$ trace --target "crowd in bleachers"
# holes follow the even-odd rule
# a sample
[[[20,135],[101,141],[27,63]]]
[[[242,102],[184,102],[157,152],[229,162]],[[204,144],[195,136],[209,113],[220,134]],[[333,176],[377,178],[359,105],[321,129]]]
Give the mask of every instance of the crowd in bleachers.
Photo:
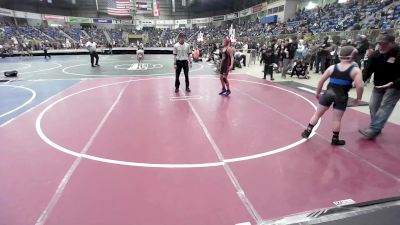
[[[322,32],[339,31],[354,29],[377,29],[400,28],[400,5],[399,1],[393,3],[393,0],[366,0],[364,1],[352,1],[347,4],[332,3],[312,10],[299,10],[296,15],[285,23],[262,24],[257,20],[249,21],[243,18],[224,23],[217,27],[213,25],[199,28],[195,26],[191,29],[186,28],[168,29],[145,28],[142,30],[138,30],[131,28],[115,28],[111,29],[91,27],[54,27],[42,26],[34,27],[26,25],[14,25],[9,21],[0,24],[0,44],[15,50],[19,50],[23,44],[27,45],[33,50],[37,50],[42,48],[44,42],[52,48],[58,49],[63,48],[81,48],[88,37],[92,38],[99,46],[107,46],[111,45],[116,47],[137,46],[137,41],[128,44],[128,38],[122,36],[124,33],[129,34],[139,34],[144,36],[143,40],[146,47],[171,47],[176,43],[178,33],[185,33],[189,42],[195,42],[199,33],[203,34],[204,43],[207,45],[215,42],[219,42],[228,35],[228,31],[231,26],[235,29],[236,38],[239,45],[250,40],[253,42],[261,38],[286,34],[294,34],[303,35],[307,33],[317,34]],[[89,37],[83,34],[84,29]],[[109,37],[106,37],[107,32]]]
[[[66,34],[70,36],[74,41],[80,41],[81,37],[81,30],[80,32],[81,28],[79,27],[71,27],[73,28],[63,29],[63,30]]]
[[[307,10],[303,9],[297,12],[296,16],[289,20],[287,24],[287,31],[290,33],[300,32],[307,33],[314,33],[334,31],[344,31],[350,28],[361,29],[364,24],[358,24],[363,20],[371,15],[381,11],[385,7],[393,2],[392,0],[368,0],[366,1],[354,1],[347,4],[334,3],[325,5],[324,7],[319,7],[313,10]]]
[[[400,20],[400,4],[391,5],[388,9],[379,11],[375,13],[374,13],[373,17],[369,18],[363,25],[363,27],[365,27],[369,29],[385,29],[396,28],[396,24],[398,27],[398,24]]]
[[[89,28],[85,30],[93,40],[99,45],[105,45],[107,44],[107,40],[105,35],[102,29],[90,28]]]

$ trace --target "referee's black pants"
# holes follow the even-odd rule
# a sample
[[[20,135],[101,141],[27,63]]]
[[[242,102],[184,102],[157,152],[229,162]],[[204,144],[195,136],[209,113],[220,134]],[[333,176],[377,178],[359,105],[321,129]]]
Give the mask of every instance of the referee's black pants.
[[[94,58],[96,58],[96,65],[98,65],[99,57],[97,52],[95,50],[94,52],[90,52],[91,64],[93,67],[94,65]]]
[[[51,57],[51,55],[49,54],[47,49],[44,49],[44,55],[46,60],[48,56],[50,59]]]
[[[180,83],[179,79],[182,68],[184,71],[185,79],[186,89],[190,88],[189,87],[189,69],[188,60],[177,60],[176,63],[176,73],[175,88],[178,89],[179,89]]]

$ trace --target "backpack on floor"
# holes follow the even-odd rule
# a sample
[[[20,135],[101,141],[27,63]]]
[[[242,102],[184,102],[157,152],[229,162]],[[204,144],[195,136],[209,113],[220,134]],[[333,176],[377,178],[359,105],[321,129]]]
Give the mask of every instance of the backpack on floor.
[[[18,72],[14,70],[15,71],[6,71],[4,72],[4,76],[9,77],[16,77],[18,73]]]

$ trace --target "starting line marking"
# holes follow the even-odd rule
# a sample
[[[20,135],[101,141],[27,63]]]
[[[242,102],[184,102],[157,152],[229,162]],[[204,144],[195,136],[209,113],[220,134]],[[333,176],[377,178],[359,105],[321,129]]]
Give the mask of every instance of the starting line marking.
[[[170,100],[173,101],[184,101],[191,100],[202,99],[202,96],[180,96],[176,97],[170,97]]]

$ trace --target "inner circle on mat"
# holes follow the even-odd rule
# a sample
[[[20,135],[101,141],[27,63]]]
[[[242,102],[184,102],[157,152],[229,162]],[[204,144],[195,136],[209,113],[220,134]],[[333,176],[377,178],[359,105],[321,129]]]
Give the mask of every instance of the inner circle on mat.
[[[48,144],[58,150],[73,156],[84,158],[105,163],[128,166],[148,167],[165,168],[194,168],[218,166],[222,166],[226,163],[230,163],[234,162],[243,161],[259,158],[289,150],[305,142],[307,139],[300,139],[292,143],[290,143],[285,146],[274,149],[269,149],[261,153],[253,154],[240,157],[230,158],[226,159],[222,162],[195,163],[189,164],[176,164],[170,163],[166,164],[160,163],[151,163],[127,161],[111,159],[87,154],[83,154],[55,143],[54,141],[47,137],[42,128],[42,120],[48,111],[56,105],[72,97],[98,89],[111,86],[140,81],[164,79],[172,79],[170,78],[147,78],[145,79],[139,79],[117,82],[98,86],[82,90],[59,99],[46,107],[39,115],[36,121],[36,130],[40,137]],[[316,105],[306,98],[297,93],[273,85],[252,81],[237,79],[232,79],[230,80],[251,84],[267,86],[273,88],[283,91],[301,98],[316,110]],[[213,79],[217,80],[217,78],[207,78],[203,77],[197,79]],[[319,122],[315,128],[316,130],[319,126]]]

